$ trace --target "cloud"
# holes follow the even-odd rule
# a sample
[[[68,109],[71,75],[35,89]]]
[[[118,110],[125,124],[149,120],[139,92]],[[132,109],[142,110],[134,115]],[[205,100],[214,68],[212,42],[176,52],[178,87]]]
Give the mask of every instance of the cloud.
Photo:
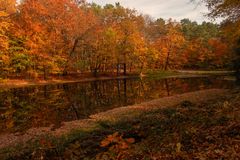
[[[101,5],[110,4],[114,4],[118,2],[125,7],[135,9],[141,13],[146,14],[148,14],[154,18],[162,18],[167,19],[171,18],[179,21],[180,20],[184,18],[188,18],[194,21],[200,22],[205,21],[210,21],[203,15],[208,12],[207,8],[203,5],[196,6],[196,4],[190,3],[190,0],[151,0],[153,1],[147,0],[86,0],[89,2],[94,2]]]

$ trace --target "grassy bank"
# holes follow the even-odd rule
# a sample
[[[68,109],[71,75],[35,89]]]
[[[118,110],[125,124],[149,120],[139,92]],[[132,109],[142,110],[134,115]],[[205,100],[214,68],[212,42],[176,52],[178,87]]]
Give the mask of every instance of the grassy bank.
[[[236,72],[234,71],[217,71],[219,70],[213,71],[215,70],[211,71],[197,70],[177,70],[178,73],[185,73],[189,74],[204,75],[226,75],[233,74]]]
[[[207,71],[189,70],[174,70],[170,71],[156,70],[149,70],[144,73],[146,77],[153,79],[171,78],[185,78],[196,77],[213,76],[219,76],[232,75],[235,73],[232,71]]]
[[[148,71],[147,71],[143,74],[147,77],[153,79],[159,79],[171,77],[176,77],[182,75],[182,76],[185,75],[186,77],[186,74],[183,74],[176,71],[170,71],[154,70],[150,70]]]
[[[185,94],[182,96],[177,96],[153,101],[140,106],[126,107],[103,113],[99,115],[91,116],[96,119],[94,125],[89,128],[83,128],[57,138],[50,136],[40,136],[38,140],[27,143],[24,150],[20,150],[23,146],[1,150],[1,156],[9,152],[10,159],[39,159],[37,158],[47,159],[130,159],[191,159],[195,158],[200,159],[235,159],[240,158],[238,154],[240,152],[239,148],[240,134],[240,120],[239,116],[240,112],[240,101],[239,90],[219,94],[215,91],[209,91]]]

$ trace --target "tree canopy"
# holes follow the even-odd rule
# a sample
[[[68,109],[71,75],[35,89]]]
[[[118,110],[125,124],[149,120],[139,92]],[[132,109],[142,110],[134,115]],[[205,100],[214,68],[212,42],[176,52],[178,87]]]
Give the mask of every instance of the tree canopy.
[[[229,63],[232,57],[230,49],[226,42],[230,41],[222,34],[221,27],[215,23],[205,22],[199,24],[188,19],[184,19],[178,22],[171,19],[167,20],[160,18],[155,20],[134,10],[121,6],[118,2],[114,5],[110,4],[103,6],[78,0],[24,0],[19,4],[16,5],[16,0],[0,0],[0,61],[1,77],[22,76],[26,78],[33,78],[42,77],[46,78],[51,74],[63,75],[69,73],[81,73],[92,72],[95,76],[99,73],[114,73],[118,71],[119,64],[125,64],[127,72],[141,72],[144,70],[160,69],[164,70],[173,69],[220,69],[230,67]],[[219,11],[229,12],[221,8],[226,2],[213,4],[214,1],[207,1],[212,12],[213,16],[223,15]],[[235,14],[228,17],[232,23],[236,23],[233,19],[237,17],[238,12],[234,11]]]

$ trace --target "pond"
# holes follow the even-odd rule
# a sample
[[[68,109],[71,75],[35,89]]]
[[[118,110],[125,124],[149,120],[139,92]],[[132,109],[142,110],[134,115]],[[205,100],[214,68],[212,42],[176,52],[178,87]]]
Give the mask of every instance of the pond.
[[[11,132],[23,132],[34,127],[43,127],[52,126],[53,129],[61,126],[62,122],[72,121],[87,118],[92,114],[105,111],[113,108],[140,103],[145,101],[188,92],[206,89],[217,88],[231,88],[235,85],[233,81],[227,81],[220,77],[199,77],[195,78],[173,78],[156,80],[152,79],[133,79],[109,80],[85,82],[78,83],[60,84],[40,86],[35,86],[11,89],[0,89],[0,134]]]

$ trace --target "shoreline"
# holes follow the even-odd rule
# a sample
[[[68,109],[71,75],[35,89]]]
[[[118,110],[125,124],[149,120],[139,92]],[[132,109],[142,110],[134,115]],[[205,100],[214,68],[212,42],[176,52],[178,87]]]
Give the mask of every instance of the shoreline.
[[[30,129],[23,134],[13,133],[0,135],[0,158],[4,151],[5,153],[4,149],[11,151],[12,149],[8,150],[8,148],[14,148],[18,150],[20,149],[28,148],[32,143],[32,142],[36,141],[40,138],[46,136],[52,136],[57,139],[61,139],[61,137],[65,137],[78,130],[86,132],[94,132],[99,129],[99,124],[102,122],[108,122],[115,123],[119,122],[124,119],[129,119],[129,120],[133,119],[146,112],[151,112],[157,109],[162,109],[175,106],[175,105],[179,104],[184,101],[189,101],[193,103],[201,103],[217,99],[226,95],[230,90],[216,89],[207,89],[209,90],[204,90],[186,93],[182,94],[153,100],[129,106],[121,107],[110,110],[92,115],[87,119],[75,121],[68,122],[64,122],[62,126],[56,130],[52,130],[51,126],[49,127],[35,128]]]
[[[12,80],[7,80],[7,82],[0,83],[0,89],[4,88],[5,89],[18,88],[23,87],[38,86],[47,85],[60,84],[73,83],[84,82],[88,82],[102,80],[107,80],[122,79],[133,78],[137,78],[140,76],[136,76],[132,75],[134,76],[127,76],[109,77],[105,76],[99,77],[85,78],[69,80],[65,79],[67,80],[56,79],[50,80],[41,80],[37,81],[27,80],[20,80],[16,79]]]
[[[8,79],[0,81],[0,89],[6,89],[17,88],[33,86],[40,86],[45,85],[60,84],[73,83],[86,82],[102,80],[108,80],[138,78],[159,78],[163,79],[168,78],[187,78],[202,77],[215,76],[219,76],[230,75],[234,73],[233,71],[193,71],[178,70],[174,71],[163,71],[157,72],[159,71],[154,71],[151,73],[147,73],[143,74],[143,76],[135,74],[123,76],[109,76],[89,77],[83,77],[68,79],[62,79],[42,80],[35,80],[15,79]]]

